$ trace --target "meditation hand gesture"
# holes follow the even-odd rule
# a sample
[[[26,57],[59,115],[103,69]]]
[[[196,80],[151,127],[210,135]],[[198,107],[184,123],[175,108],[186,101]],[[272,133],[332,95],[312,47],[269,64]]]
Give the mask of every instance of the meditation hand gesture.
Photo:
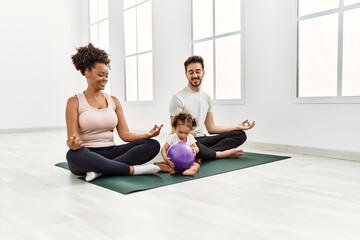
[[[154,125],[154,127],[146,134],[148,138],[154,137],[159,135],[160,132],[162,127],[163,127],[163,124],[159,125],[158,127],[158,125]]]
[[[244,121],[237,126],[238,130],[248,130],[254,127],[255,126],[255,122],[254,120],[251,124],[248,120],[246,120]]]
[[[74,134],[73,135],[73,136],[68,139],[67,142],[68,147],[72,150],[76,150],[81,148],[82,146],[82,142],[79,137]]]

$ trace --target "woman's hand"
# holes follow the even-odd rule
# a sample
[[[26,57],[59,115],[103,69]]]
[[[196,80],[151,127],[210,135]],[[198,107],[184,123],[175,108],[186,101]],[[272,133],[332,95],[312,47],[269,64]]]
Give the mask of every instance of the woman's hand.
[[[150,138],[158,136],[160,132],[162,127],[163,127],[163,124],[159,125],[158,127],[158,125],[154,125],[154,127],[147,133],[146,134],[147,138]]]
[[[82,146],[82,142],[79,137],[74,134],[73,135],[72,137],[68,138],[67,143],[68,147],[72,150],[76,150],[81,148]]]

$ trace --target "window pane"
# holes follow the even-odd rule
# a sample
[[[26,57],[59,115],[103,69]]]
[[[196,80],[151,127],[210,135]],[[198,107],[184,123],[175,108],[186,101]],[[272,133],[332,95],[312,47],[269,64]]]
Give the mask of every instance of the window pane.
[[[96,24],[91,26],[90,27],[90,41],[93,45],[97,47],[99,46],[98,35],[98,25]]]
[[[343,65],[342,96],[360,96],[360,29],[358,23],[360,23],[360,9],[353,10],[344,12],[344,17],[343,40]]]
[[[213,6],[212,1],[208,0],[193,0],[192,3],[192,8],[193,14],[192,12],[193,32],[193,40],[195,40],[213,36]]]
[[[299,16],[301,16],[317,12],[325,11],[326,10],[333,9],[339,7],[339,0],[300,0],[298,1],[299,11]]]
[[[153,100],[153,83],[152,62],[152,53],[145,53],[147,54],[142,54],[138,55],[139,78],[139,101],[149,101]]]
[[[348,5],[358,3],[360,3],[360,0],[344,0],[344,4],[345,6]]]
[[[91,24],[98,21],[98,15],[97,0],[89,0],[89,10],[90,24]]]
[[[132,8],[130,9],[125,11],[124,14],[124,29],[125,51],[125,55],[135,54],[136,52],[136,8]]]
[[[138,6],[138,11],[137,15],[138,19],[138,37],[137,35],[138,43],[138,53],[151,50],[152,48],[152,28],[151,7],[151,2],[149,1],[143,4],[139,5]]]
[[[337,96],[337,66],[338,30],[338,14],[332,14],[330,15],[304,20],[299,22],[299,27],[298,66],[299,70],[298,77],[298,91],[299,97],[309,97],[332,96]]]
[[[203,90],[207,92],[211,97],[212,98],[214,98],[214,82],[213,69],[214,71],[213,64],[213,40],[208,40],[210,41],[206,41],[193,44],[193,51],[194,55],[201,55],[204,60],[204,67],[205,73],[203,81],[201,85]]]
[[[215,35],[217,35],[241,30],[240,29],[240,5],[241,1],[237,0],[215,0]]]
[[[129,101],[137,101],[137,56],[131,56],[133,57],[128,57],[125,59],[126,69],[125,67],[126,75],[126,79],[125,83],[126,89],[126,100]]]
[[[109,21],[107,20],[105,20],[99,23],[99,47],[103,49],[107,52],[109,53]]]
[[[123,9],[126,9],[135,5],[136,4],[136,0],[123,0]]]
[[[108,18],[108,13],[109,15],[108,10],[109,12],[108,5],[108,0],[98,0],[98,20],[101,20],[105,18]]]
[[[241,99],[241,60],[240,35],[234,35],[217,39],[216,40],[215,44],[216,68],[216,80],[215,93],[216,99]]]

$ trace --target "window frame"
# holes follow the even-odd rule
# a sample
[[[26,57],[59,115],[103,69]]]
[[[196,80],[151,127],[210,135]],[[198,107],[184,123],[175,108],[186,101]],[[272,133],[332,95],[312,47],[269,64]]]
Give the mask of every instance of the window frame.
[[[294,88],[294,94],[293,103],[331,103],[360,103],[360,96],[342,96],[342,79],[343,37],[343,30],[344,26],[343,24],[344,12],[351,10],[360,8],[360,3],[351,4],[344,7],[344,0],[339,0],[339,7],[322,11],[299,16],[299,0],[296,0],[296,14],[295,18],[296,30],[296,58],[295,63],[296,75],[293,88]],[[318,17],[327,16],[330,14],[335,14],[336,12],[338,15],[338,36],[337,59],[337,96],[300,97],[299,94],[299,44],[299,23],[300,21],[314,18]]]
[[[104,50],[109,54],[110,54],[110,33],[109,35],[108,33],[107,45],[107,49],[102,46],[100,46],[101,41],[100,40],[100,25],[103,23],[107,21],[108,25],[107,28],[109,34],[110,31],[110,21],[109,0],[96,0],[97,6],[96,5],[97,16],[97,20],[93,22],[91,22],[91,0],[88,0],[88,30],[89,28],[88,36],[89,42],[93,44],[94,46]],[[107,17],[106,17],[99,19],[99,1],[107,1]],[[96,44],[93,43],[91,37],[91,27],[94,27],[92,26],[96,26],[97,30],[96,40]],[[104,91],[110,93],[111,89],[111,83],[110,78],[111,80],[111,75],[109,75],[109,78]]]
[[[89,40],[91,43],[91,28],[92,26],[96,26],[97,28],[97,43],[98,45],[100,44],[100,40],[99,35],[100,24],[106,21],[108,21],[108,31],[109,29],[109,25],[110,21],[109,16],[109,0],[102,0],[103,1],[107,1],[108,3],[108,7],[107,11],[108,11],[107,17],[99,19],[98,17],[97,21],[91,22],[91,9],[90,4],[91,0],[88,1],[88,5],[89,21],[88,19],[89,25]],[[97,15],[99,15],[99,1],[101,0],[96,0],[97,4],[96,11],[97,9]],[[108,48],[109,46],[109,41],[110,37],[108,35]],[[103,49],[108,52],[111,50],[109,49]],[[96,46],[96,47],[100,47],[101,49],[101,46]]]
[[[151,21],[152,21],[153,9],[153,5],[152,0],[141,0],[139,4],[138,1],[133,5],[122,10],[123,16],[126,11],[130,9],[135,8],[136,14],[136,52],[131,54],[126,55],[125,42],[125,19],[123,22],[123,29],[124,29],[123,33],[124,63],[124,100],[126,104],[152,104],[155,100],[155,93],[154,70],[154,58],[153,49],[154,45],[153,40],[153,23],[152,23],[151,50],[141,51],[143,52],[138,52],[138,17],[137,19],[138,6],[146,3],[150,1],[151,7]],[[152,81],[151,100],[139,100],[139,61],[138,57],[144,54],[148,54],[151,53],[151,67],[152,71],[151,80]],[[137,74],[136,75],[137,83],[136,100],[127,100],[128,92],[127,94],[126,71],[126,58],[133,57],[136,56],[136,70]]]
[[[240,30],[238,31],[229,32],[216,35],[215,32],[215,0],[212,0],[213,7],[212,18],[213,16],[212,28],[212,32],[213,30],[212,36],[198,39],[194,40],[193,11],[193,0],[191,2],[191,54],[194,55],[194,44],[208,41],[212,41],[213,55],[213,66],[212,73],[214,78],[213,85],[213,94],[212,103],[216,105],[228,105],[245,104],[245,33],[245,10],[244,12],[245,6],[245,0],[240,0]],[[240,98],[236,99],[216,99],[216,51],[216,40],[221,38],[230,36],[234,36],[236,35],[240,35],[240,68]],[[206,66],[205,64],[205,72],[206,70]],[[203,60],[206,62],[206,59]]]

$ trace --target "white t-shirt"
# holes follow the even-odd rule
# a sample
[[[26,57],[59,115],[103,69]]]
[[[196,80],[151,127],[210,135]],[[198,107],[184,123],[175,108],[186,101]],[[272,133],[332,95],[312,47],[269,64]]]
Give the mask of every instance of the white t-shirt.
[[[206,117],[208,112],[212,112],[212,106],[211,99],[210,95],[205,92],[201,90],[197,92],[192,91],[187,85],[186,87],[173,95],[169,105],[169,110],[170,116],[174,116],[180,112],[186,112],[191,114],[197,121],[197,126],[195,130],[195,137],[204,136],[205,125],[204,125]]]
[[[180,141],[181,141],[178,137],[176,133],[173,133],[169,135],[166,141],[166,143],[170,145],[171,147],[171,145],[176,143]],[[186,143],[190,145],[190,146],[196,142],[196,140],[193,135],[189,134],[187,138],[187,139]]]

